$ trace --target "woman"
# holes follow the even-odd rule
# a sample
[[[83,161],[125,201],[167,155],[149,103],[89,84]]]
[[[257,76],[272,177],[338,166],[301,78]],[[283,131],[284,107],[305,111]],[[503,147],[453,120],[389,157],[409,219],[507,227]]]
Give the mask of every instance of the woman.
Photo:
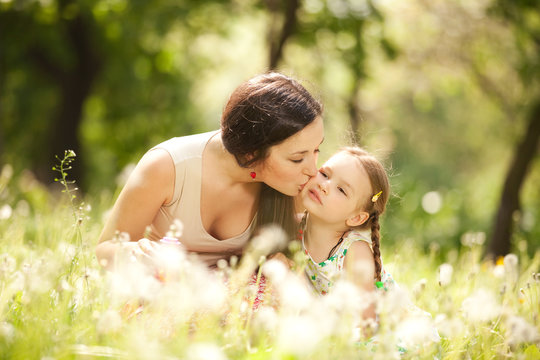
[[[137,165],[119,196],[103,229],[96,252],[100,264],[111,269],[117,255],[126,251],[141,259],[152,259],[158,246],[156,241],[164,236],[176,218],[184,224],[181,241],[188,251],[196,253],[211,267],[219,260],[241,252],[256,227],[271,222],[280,224],[290,233],[294,227],[294,196],[298,195],[311,176],[317,173],[316,160],[324,135],[321,105],[297,81],[278,73],[270,73],[257,76],[240,85],[232,94],[223,111],[220,130],[207,133],[170,139],[147,152]],[[112,240],[117,231],[128,233],[132,242],[124,245]],[[144,234],[148,225],[150,232]]]

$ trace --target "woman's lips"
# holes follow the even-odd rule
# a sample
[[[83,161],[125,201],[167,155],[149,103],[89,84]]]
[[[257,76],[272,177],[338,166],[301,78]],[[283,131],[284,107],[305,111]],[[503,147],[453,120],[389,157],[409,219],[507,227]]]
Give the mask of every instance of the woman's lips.
[[[322,205],[322,202],[319,195],[317,191],[313,189],[312,189],[310,190],[309,190],[308,194],[310,198]]]

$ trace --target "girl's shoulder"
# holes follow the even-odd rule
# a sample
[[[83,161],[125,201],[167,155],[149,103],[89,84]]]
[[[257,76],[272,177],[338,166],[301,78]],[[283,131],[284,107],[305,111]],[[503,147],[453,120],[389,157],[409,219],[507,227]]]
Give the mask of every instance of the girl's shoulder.
[[[372,243],[369,232],[362,231],[356,230],[350,230],[345,234],[344,239],[344,243],[347,243],[349,247],[353,242],[360,241],[366,242],[369,246],[371,249]]]

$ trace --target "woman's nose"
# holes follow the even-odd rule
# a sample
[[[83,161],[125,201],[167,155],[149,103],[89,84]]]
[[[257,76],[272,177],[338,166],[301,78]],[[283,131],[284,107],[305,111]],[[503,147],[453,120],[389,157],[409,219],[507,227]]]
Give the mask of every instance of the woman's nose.
[[[305,170],[305,174],[311,177],[315,176],[317,174],[318,170],[316,162],[316,159],[313,159],[308,165]]]

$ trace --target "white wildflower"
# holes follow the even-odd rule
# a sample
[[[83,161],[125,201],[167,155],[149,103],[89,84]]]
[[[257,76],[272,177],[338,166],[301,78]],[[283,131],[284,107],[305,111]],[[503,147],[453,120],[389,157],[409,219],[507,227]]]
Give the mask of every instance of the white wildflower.
[[[4,253],[5,254],[0,254],[0,277],[3,277],[14,272],[16,267],[16,260],[8,254]]]
[[[425,289],[427,284],[427,279],[423,278],[419,280],[413,285],[412,292],[415,296],[417,299]]]
[[[532,343],[540,341],[540,335],[538,331],[535,326],[529,323],[521,317],[517,316],[509,316],[505,321],[507,329],[507,338],[508,342],[512,345],[518,345],[522,343]]]
[[[10,205],[8,204],[6,204],[1,207],[0,208],[0,220],[6,220],[10,218],[12,214],[12,209]]]
[[[313,295],[312,294],[302,280],[297,276],[288,273],[287,275],[280,283],[274,284],[279,295],[281,305],[284,311],[290,311],[294,313],[301,310],[306,309],[309,307],[313,299]]]
[[[460,336],[464,332],[465,328],[463,322],[457,317],[448,318],[445,314],[438,314],[435,318],[434,322],[436,327],[440,332],[442,336],[449,338],[454,338]]]
[[[126,243],[130,241],[130,237],[129,233],[125,232],[116,232],[114,236],[114,240],[119,242]]]
[[[280,351],[289,354],[299,356],[310,354],[311,352],[315,350],[316,345],[322,340],[324,332],[319,325],[318,327],[317,319],[305,316],[289,316],[281,319],[280,322],[279,331],[277,339],[277,344]]]
[[[256,259],[263,255],[267,255],[278,250],[285,245],[287,241],[287,237],[283,229],[276,225],[271,225],[269,226],[265,226],[260,232],[260,233],[253,238],[250,243],[250,248],[248,251],[253,253]]]
[[[451,281],[453,272],[453,266],[447,263],[444,263],[439,267],[438,272],[438,279],[439,285],[444,287],[445,286],[449,285]]]
[[[8,285],[9,289],[13,292],[16,292],[23,291],[25,287],[25,278],[24,274],[20,271],[17,271],[12,274],[9,283],[8,281]]]
[[[11,323],[5,322],[0,322],[0,339],[2,339],[6,341],[6,342],[10,342],[13,338],[15,333],[15,328]]]
[[[188,349],[187,348],[186,358],[192,360],[226,360],[227,358],[223,351],[216,344],[210,343],[197,343],[190,345]]]
[[[13,173],[13,168],[11,164],[5,164],[2,168],[1,172],[0,173],[0,177],[1,179],[6,181],[6,182],[12,177]]]
[[[108,309],[99,317],[96,328],[97,332],[101,334],[110,334],[119,331],[122,325],[122,320],[120,315],[116,310]]]
[[[16,207],[15,205],[15,212],[18,216],[23,217],[28,217],[30,214],[30,206],[28,202],[24,200],[20,200],[17,203]]]
[[[519,274],[518,265],[518,259],[517,255],[513,254],[507,254],[504,258],[504,268],[507,280],[512,284],[517,282]]]
[[[488,290],[484,289],[479,289],[462,302],[462,309],[469,320],[473,322],[482,322],[491,320],[499,315],[502,309],[495,299],[495,294]]]
[[[252,328],[255,333],[266,332],[267,334],[274,335],[277,330],[280,321],[276,312],[273,307],[266,306],[262,306],[255,312],[253,320]]]
[[[169,230],[166,234],[167,237],[170,237],[174,238],[179,239],[182,237],[184,226],[182,222],[178,219],[174,219],[172,223],[169,228]]]
[[[469,247],[480,246],[484,244],[486,237],[485,233],[483,232],[466,232],[466,233],[462,235],[461,240],[462,245]]]
[[[493,269],[493,275],[497,278],[503,278],[505,275],[505,268],[503,264],[497,264]]]
[[[278,260],[274,259],[270,259],[269,261],[265,262],[262,266],[262,272],[267,278],[273,282],[278,283],[282,281],[287,275],[287,270],[286,265],[282,262]]]
[[[443,199],[441,194],[436,191],[432,191],[427,193],[422,197],[422,201],[421,201],[423,209],[428,213],[430,214],[434,214],[438,212],[441,208],[443,203]]]
[[[412,316],[405,319],[399,323],[396,329],[396,337],[407,347],[426,345],[433,342],[438,342],[440,339],[434,327],[430,318],[426,316]]]

